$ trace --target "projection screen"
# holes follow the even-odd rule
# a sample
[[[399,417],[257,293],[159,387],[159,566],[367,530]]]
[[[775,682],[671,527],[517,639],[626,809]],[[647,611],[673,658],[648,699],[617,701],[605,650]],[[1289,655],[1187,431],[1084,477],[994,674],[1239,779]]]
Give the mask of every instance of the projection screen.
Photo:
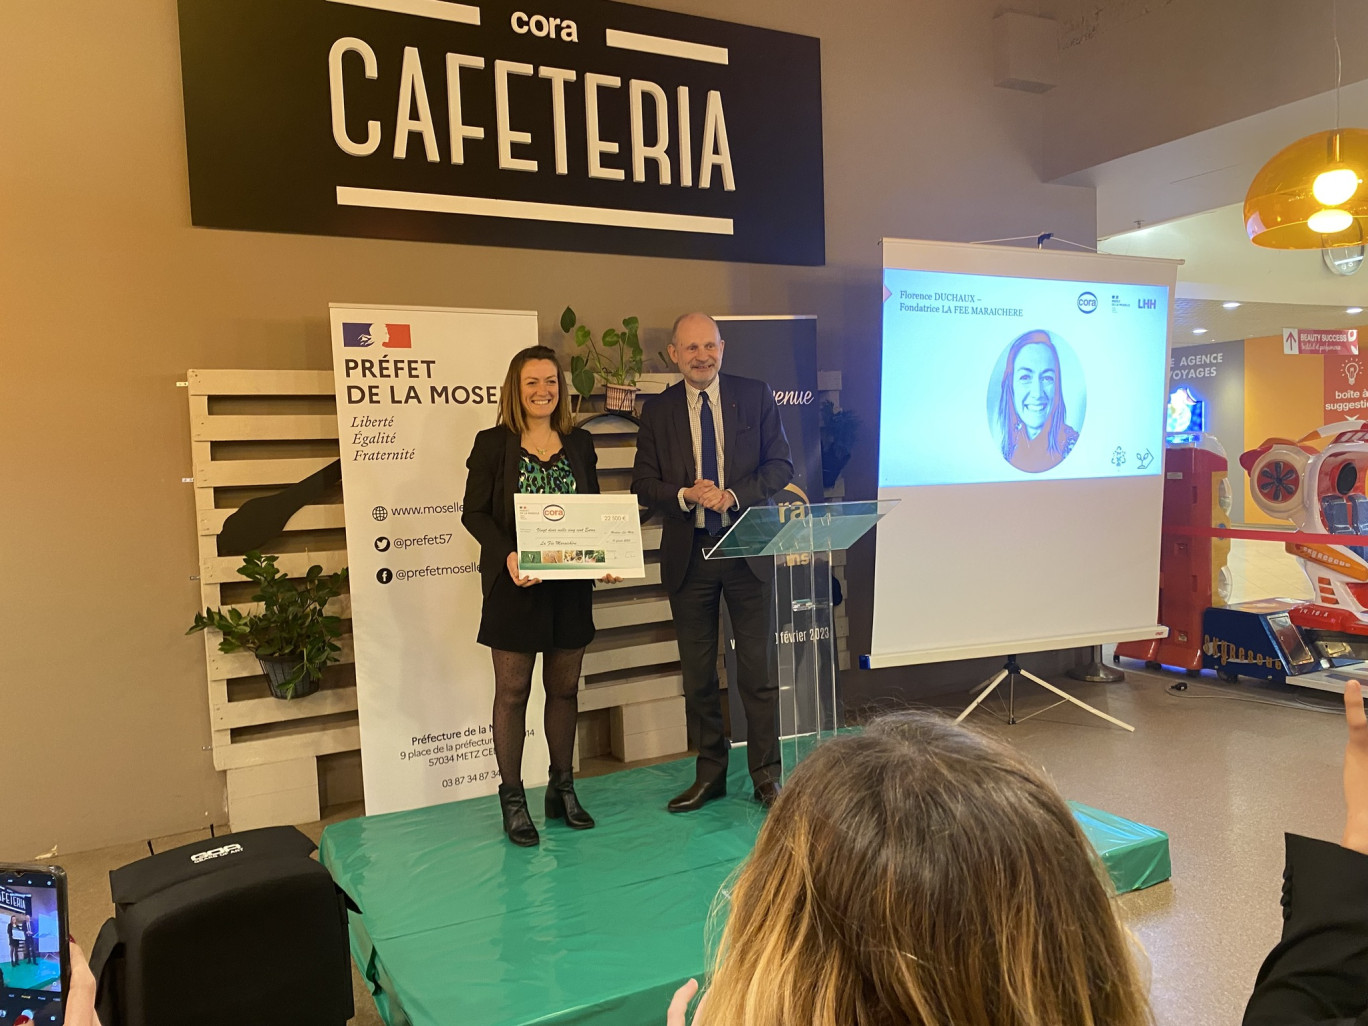
[[[872,651],[861,664],[877,667],[1046,650],[1162,636],[1157,614],[1170,301],[1176,279],[1176,262],[1093,254],[885,239],[878,497],[902,500],[877,528]]]

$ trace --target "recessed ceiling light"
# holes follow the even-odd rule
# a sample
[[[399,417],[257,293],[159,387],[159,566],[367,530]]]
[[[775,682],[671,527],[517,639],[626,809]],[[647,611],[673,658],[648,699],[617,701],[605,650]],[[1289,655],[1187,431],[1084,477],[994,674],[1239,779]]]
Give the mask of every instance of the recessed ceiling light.
[[[1346,308],[1346,314],[1354,315],[1362,313],[1364,308],[1357,306]]]
[[[1199,335],[1207,333],[1208,329],[1198,327],[1191,330],[1194,335]]]
[[[1238,302],[1230,301],[1222,304],[1224,309],[1231,310],[1239,307],[1242,305]]]

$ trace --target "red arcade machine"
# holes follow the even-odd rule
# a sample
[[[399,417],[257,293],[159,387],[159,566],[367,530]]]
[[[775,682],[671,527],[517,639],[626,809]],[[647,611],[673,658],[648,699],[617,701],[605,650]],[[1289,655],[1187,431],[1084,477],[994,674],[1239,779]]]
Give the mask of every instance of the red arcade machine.
[[[1203,665],[1203,617],[1208,607],[1225,605],[1230,593],[1230,580],[1226,565],[1230,547],[1230,540],[1196,537],[1174,529],[1228,527],[1232,501],[1226,454],[1215,437],[1183,430],[1169,434],[1164,459],[1165,477],[1160,560],[1159,621],[1169,632],[1166,638],[1117,643],[1114,658],[1127,657],[1143,660],[1151,669],[1163,665],[1179,667],[1195,676]],[[1174,414],[1174,399],[1170,403],[1169,428],[1185,422]]]

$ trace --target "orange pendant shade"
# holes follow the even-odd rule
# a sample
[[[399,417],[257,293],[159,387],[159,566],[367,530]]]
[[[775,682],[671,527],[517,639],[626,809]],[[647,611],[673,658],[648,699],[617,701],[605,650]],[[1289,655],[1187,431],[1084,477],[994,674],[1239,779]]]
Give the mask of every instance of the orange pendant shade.
[[[1317,133],[1294,142],[1270,159],[1252,181],[1245,200],[1244,215],[1248,236],[1256,245],[1280,249],[1320,249],[1361,244],[1368,235],[1368,130],[1347,128]]]

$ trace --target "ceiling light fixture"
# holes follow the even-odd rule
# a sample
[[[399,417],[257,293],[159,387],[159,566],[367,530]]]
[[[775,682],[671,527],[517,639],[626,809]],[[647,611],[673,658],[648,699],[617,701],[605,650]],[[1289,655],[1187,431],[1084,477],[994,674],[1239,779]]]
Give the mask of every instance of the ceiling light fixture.
[[[1263,247],[1285,249],[1317,249],[1358,245],[1368,234],[1368,189],[1359,187],[1368,173],[1368,131],[1360,129],[1338,129],[1306,137],[1281,151],[1264,166],[1251,184],[1244,206],[1246,229],[1252,242]],[[1318,183],[1327,179],[1336,187],[1331,191],[1321,188],[1317,196]],[[1352,179],[1352,191],[1343,185]],[[1335,197],[1336,206],[1330,203],[1329,197]]]
[[[1355,193],[1360,183],[1359,176],[1351,169],[1342,167],[1321,172],[1313,181],[1312,192],[1315,199],[1327,207],[1336,207],[1350,199]]]
[[[1354,216],[1346,210],[1338,208],[1327,208],[1315,211],[1306,220],[1306,227],[1320,236],[1329,236],[1338,234],[1354,224]]]
[[[1332,3],[1332,30],[1336,55],[1335,128],[1299,139],[1272,157],[1252,180],[1243,206],[1247,235],[1258,246],[1282,249],[1319,249],[1359,245],[1368,235],[1368,188],[1361,187],[1368,176],[1368,129],[1340,128],[1339,99],[1342,70],[1337,28],[1337,3]]]

